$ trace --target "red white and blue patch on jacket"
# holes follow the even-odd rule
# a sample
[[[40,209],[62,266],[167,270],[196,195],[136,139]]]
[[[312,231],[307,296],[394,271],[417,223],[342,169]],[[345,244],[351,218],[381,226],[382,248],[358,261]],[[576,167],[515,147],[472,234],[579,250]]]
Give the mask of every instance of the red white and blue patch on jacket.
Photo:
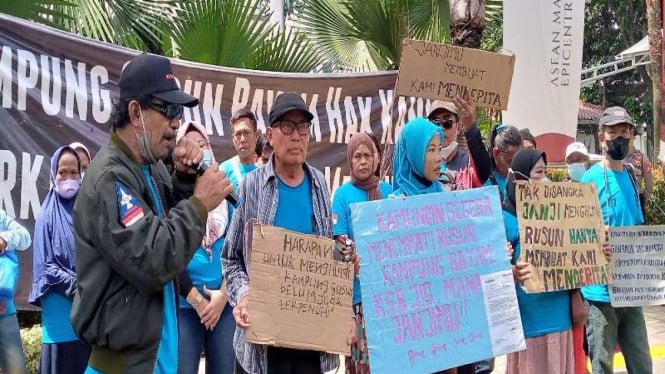
[[[119,217],[120,221],[124,227],[128,227],[134,224],[144,216],[143,208],[139,200],[134,197],[127,186],[116,180],[116,192],[119,209]]]

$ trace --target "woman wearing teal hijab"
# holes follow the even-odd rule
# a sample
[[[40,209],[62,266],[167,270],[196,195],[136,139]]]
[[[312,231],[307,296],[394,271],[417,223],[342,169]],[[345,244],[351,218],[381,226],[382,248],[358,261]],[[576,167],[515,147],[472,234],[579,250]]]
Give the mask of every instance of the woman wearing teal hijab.
[[[443,160],[441,156],[441,148],[444,138],[444,134],[441,128],[424,118],[419,117],[408,122],[402,130],[394,151],[393,166],[393,196],[408,196],[443,191],[443,186],[438,180],[440,172],[440,167]]]
[[[407,123],[402,131],[395,147],[393,162],[393,196],[408,196],[440,192],[444,191],[443,186],[438,180],[443,159],[441,155],[441,150],[444,138],[444,134],[441,128],[424,118],[417,118]],[[451,368],[434,374],[453,374],[457,372],[457,368]]]

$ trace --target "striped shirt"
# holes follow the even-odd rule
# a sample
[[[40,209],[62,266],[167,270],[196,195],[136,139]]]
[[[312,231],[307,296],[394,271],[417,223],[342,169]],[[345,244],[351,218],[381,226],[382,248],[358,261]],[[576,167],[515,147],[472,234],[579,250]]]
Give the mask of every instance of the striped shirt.
[[[240,206],[235,212],[225,243],[222,255],[222,260],[230,303],[233,307],[248,294],[249,286],[248,266],[250,254],[248,250],[251,246],[251,240],[244,229],[249,223],[254,222],[269,225],[274,224],[279,199],[278,192],[278,180],[273,166],[274,158],[266,165],[249,173],[241,185],[239,194]],[[323,236],[332,238],[332,229],[330,197],[326,181],[322,172],[304,163],[305,172],[310,176],[313,211],[315,220],[313,230]],[[235,332],[233,344],[237,360],[246,372],[253,374],[267,374],[267,353],[266,346],[247,342],[245,338],[245,329],[237,328]],[[321,352],[320,357],[322,373],[333,370],[339,366],[339,356]]]

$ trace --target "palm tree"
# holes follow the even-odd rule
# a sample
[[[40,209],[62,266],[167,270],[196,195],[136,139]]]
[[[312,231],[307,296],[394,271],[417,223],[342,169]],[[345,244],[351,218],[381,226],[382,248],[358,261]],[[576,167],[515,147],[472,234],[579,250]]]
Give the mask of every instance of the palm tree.
[[[321,63],[303,34],[295,30],[280,30],[269,22],[269,7],[261,0],[41,0],[16,0],[12,1],[0,1],[0,12],[35,21],[105,42],[116,44],[143,51],[200,62],[233,67],[263,70],[297,72],[309,72]],[[287,5],[292,6],[292,0]]]
[[[0,1],[0,11],[8,14],[46,24],[67,31],[102,41],[141,50],[160,54],[165,26],[172,22],[174,11],[183,1],[175,0],[24,0]]]
[[[294,13],[294,22],[307,33],[308,37],[322,54],[324,61],[338,70],[347,71],[373,71],[394,69],[398,67],[401,55],[402,39],[407,38],[416,38],[440,42],[447,40],[449,13],[447,0],[370,0],[366,1],[344,0],[304,0],[302,6]]]
[[[306,31],[308,37],[323,55],[323,59],[330,65],[341,71],[373,71],[398,69],[403,38],[412,38],[436,42],[452,42],[461,45],[473,46],[468,42],[474,38],[479,44],[484,26],[484,17],[500,17],[502,0],[488,0],[486,5],[484,0],[369,0],[365,1],[345,0],[301,0],[302,5],[297,7],[293,18],[298,27]],[[459,44],[455,41],[464,41],[465,44]]]
[[[2,13],[29,20],[55,27],[59,26],[53,20],[70,19],[72,18],[63,10],[68,7],[76,7],[72,0],[45,0],[33,1],[11,0],[0,1],[0,13]]]
[[[452,44],[460,46],[479,49],[481,45],[486,19],[492,18],[501,17],[502,4],[502,0],[450,0],[451,18],[450,32],[452,40]]]
[[[269,21],[269,8],[265,2],[258,0],[199,0],[183,4],[182,9],[178,10],[172,28],[171,35],[172,47],[167,54],[184,59],[218,65],[260,70],[292,72],[310,72],[321,62],[303,34],[293,29],[282,29]]]

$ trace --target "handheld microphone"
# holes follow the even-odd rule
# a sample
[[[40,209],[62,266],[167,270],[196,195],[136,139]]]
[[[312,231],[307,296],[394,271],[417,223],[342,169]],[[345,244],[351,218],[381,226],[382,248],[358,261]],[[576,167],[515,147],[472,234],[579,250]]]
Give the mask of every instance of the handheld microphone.
[[[204,156],[200,163],[191,165],[191,168],[195,170],[199,176],[203,174],[209,167],[212,161],[211,156],[209,152],[204,152]],[[235,208],[237,208],[239,203],[238,204],[239,199],[233,190],[230,194],[225,197],[225,200],[229,203]]]

